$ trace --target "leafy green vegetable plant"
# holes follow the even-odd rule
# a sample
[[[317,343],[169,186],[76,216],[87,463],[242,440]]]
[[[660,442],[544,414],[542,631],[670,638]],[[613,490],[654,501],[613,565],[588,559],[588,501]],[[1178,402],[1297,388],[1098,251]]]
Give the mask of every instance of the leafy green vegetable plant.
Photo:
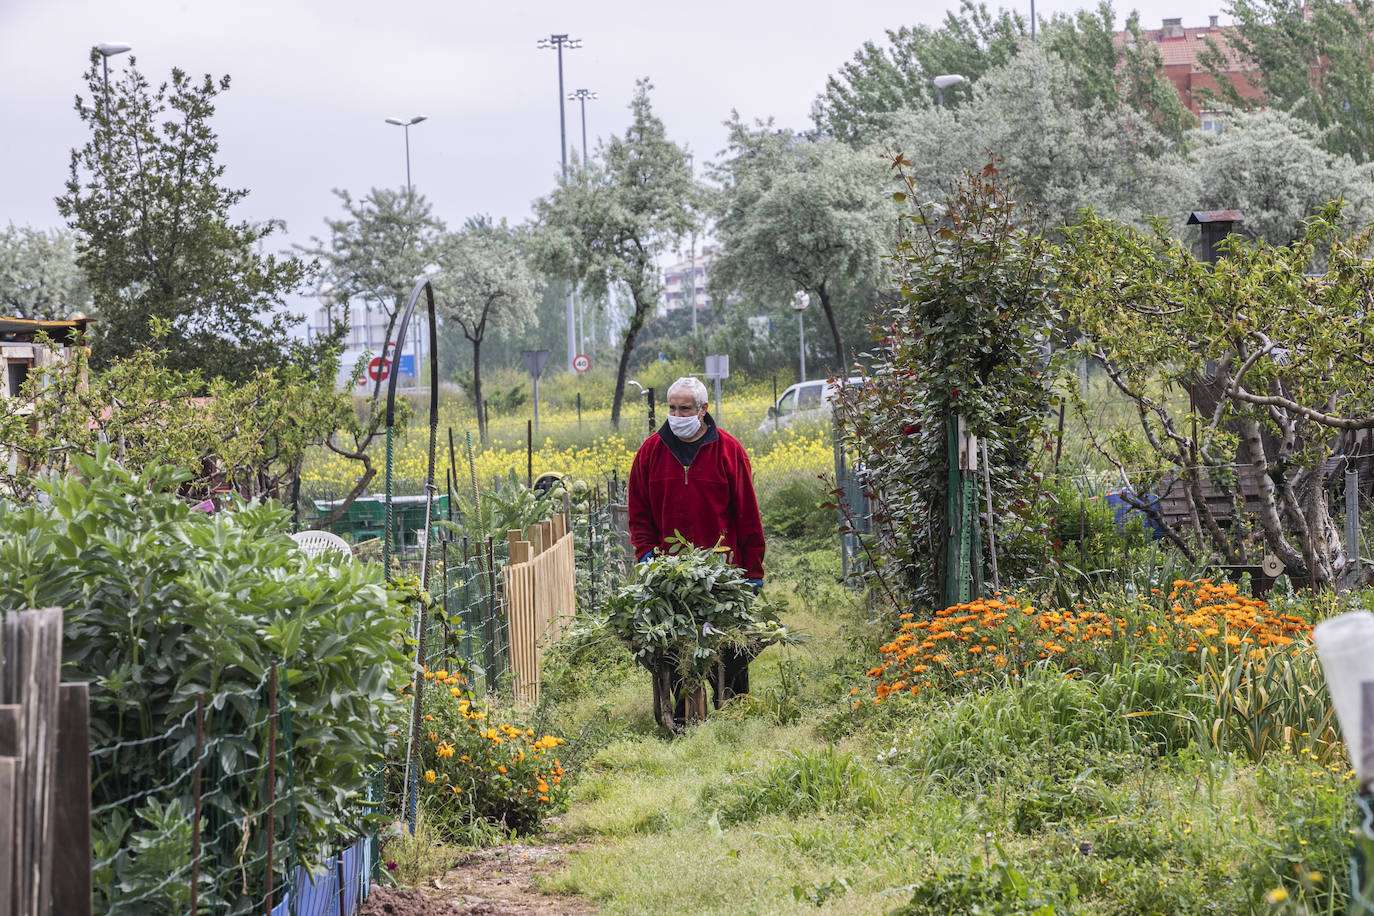
[[[634,659],[653,672],[670,667],[678,676],[682,692],[690,695],[705,679],[725,648],[752,656],[771,644],[797,641],[798,636],[781,623],[775,607],[758,597],[742,570],[730,563],[726,547],[695,548],[678,533],[667,539],[669,550],[637,565],[633,578],[613,594],[598,625],[628,645]]]

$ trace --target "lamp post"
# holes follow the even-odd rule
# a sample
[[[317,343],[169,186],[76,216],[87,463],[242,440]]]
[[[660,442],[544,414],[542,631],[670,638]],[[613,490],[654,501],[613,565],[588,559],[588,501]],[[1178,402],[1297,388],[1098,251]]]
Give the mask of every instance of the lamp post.
[[[566,131],[565,98],[563,72],[563,49],[580,49],[581,39],[572,39],[566,34],[552,34],[546,39],[539,39],[536,46],[541,49],[556,49],[558,57],[558,91],[560,115],[560,150],[563,179],[567,177]],[[567,334],[567,365],[569,373],[573,372],[573,362],[577,354],[575,335],[575,324],[573,295],[571,287],[568,292],[565,311]]]
[[[104,93],[108,105],[108,61],[110,57],[130,51],[132,47],[126,44],[110,43],[102,43],[95,46],[95,50],[102,55],[102,68],[104,88]]]
[[[402,127],[405,133],[406,165],[406,188],[408,198],[411,193],[411,182],[410,151],[408,133],[409,127],[427,120],[427,116],[415,116],[407,120],[403,120],[395,118],[385,118],[386,123]]]
[[[336,287],[332,282],[325,280],[321,284],[316,293],[317,298],[325,312],[326,322],[325,329],[327,335],[332,333],[333,328],[332,311],[333,307],[338,304],[339,298]]]
[[[943,107],[943,90],[948,87],[965,82],[967,78],[965,76],[957,74],[938,75],[933,79],[933,83],[937,89],[937,107]]]
[[[791,305],[798,315],[799,337],[800,371],[799,381],[806,382],[805,345],[803,313],[810,301],[809,295],[804,291],[799,291],[794,295]]]

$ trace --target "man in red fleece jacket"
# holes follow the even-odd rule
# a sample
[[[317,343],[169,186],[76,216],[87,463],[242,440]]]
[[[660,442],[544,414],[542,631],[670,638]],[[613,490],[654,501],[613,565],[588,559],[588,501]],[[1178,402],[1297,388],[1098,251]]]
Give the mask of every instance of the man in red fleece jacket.
[[[657,549],[664,549],[664,539],[678,531],[696,547],[713,547],[719,542],[731,550],[731,559],[758,589],[762,587],[765,544],[749,459],[740,442],[720,429],[708,411],[706,386],[696,378],[684,377],[670,385],[667,393],[668,419],[658,431],[647,438],[636,454],[629,479],[628,508],[631,541],[637,558],[643,561]],[[721,685],[725,698],[748,691],[748,658],[727,652],[724,659],[725,683]]]

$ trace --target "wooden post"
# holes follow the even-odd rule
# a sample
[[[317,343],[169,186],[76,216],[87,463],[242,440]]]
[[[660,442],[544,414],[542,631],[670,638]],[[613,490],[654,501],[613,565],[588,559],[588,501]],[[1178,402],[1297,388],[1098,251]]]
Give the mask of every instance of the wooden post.
[[[58,608],[9,613],[4,621],[3,701],[15,706],[17,714],[6,726],[11,747],[10,756],[17,757],[13,841],[13,907],[15,915],[49,913],[52,891],[54,782],[61,655],[62,614]]]
[[[0,916],[15,916],[13,896],[14,886],[14,862],[17,843],[16,800],[20,761],[12,756],[0,756]]]
[[[60,684],[59,695],[54,819],[52,826],[52,845],[61,852],[53,859],[52,913],[90,916],[92,909],[92,859],[90,801],[89,692],[86,683]]]
[[[22,763],[20,739],[21,708],[17,705],[0,705],[0,916],[17,916],[18,906],[15,865],[18,851],[22,845],[22,821],[19,815],[18,801],[22,779]]]

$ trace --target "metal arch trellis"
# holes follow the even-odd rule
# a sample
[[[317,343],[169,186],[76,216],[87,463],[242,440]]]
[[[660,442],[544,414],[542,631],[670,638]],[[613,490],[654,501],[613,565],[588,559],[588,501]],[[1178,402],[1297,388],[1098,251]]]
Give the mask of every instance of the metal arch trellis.
[[[422,718],[423,671],[428,608],[425,598],[428,593],[430,533],[433,522],[433,502],[437,489],[434,482],[438,428],[438,373],[436,355],[431,347],[430,360],[430,394],[429,433],[425,485],[425,519],[421,543],[420,596],[416,603],[414,685],[404,776],[405,807],[410,831],[414,833],[418,786],[418,770],[416,756],[420,723]],[[393,504],[393,454],[395,403],[399,374],[393,370],[389,378],[385,419],[386,432],[385,475],[385,513],[383,547],[383,564],[388,581],[392,581],[391,552],[394,519]],[[425,294],[428,316],[429,340],[434,341],[437,336],[435,300],[433,288],[428,278],[418,280],[397,325],[393,353],[403,352],[410,321],[422,290]]]

